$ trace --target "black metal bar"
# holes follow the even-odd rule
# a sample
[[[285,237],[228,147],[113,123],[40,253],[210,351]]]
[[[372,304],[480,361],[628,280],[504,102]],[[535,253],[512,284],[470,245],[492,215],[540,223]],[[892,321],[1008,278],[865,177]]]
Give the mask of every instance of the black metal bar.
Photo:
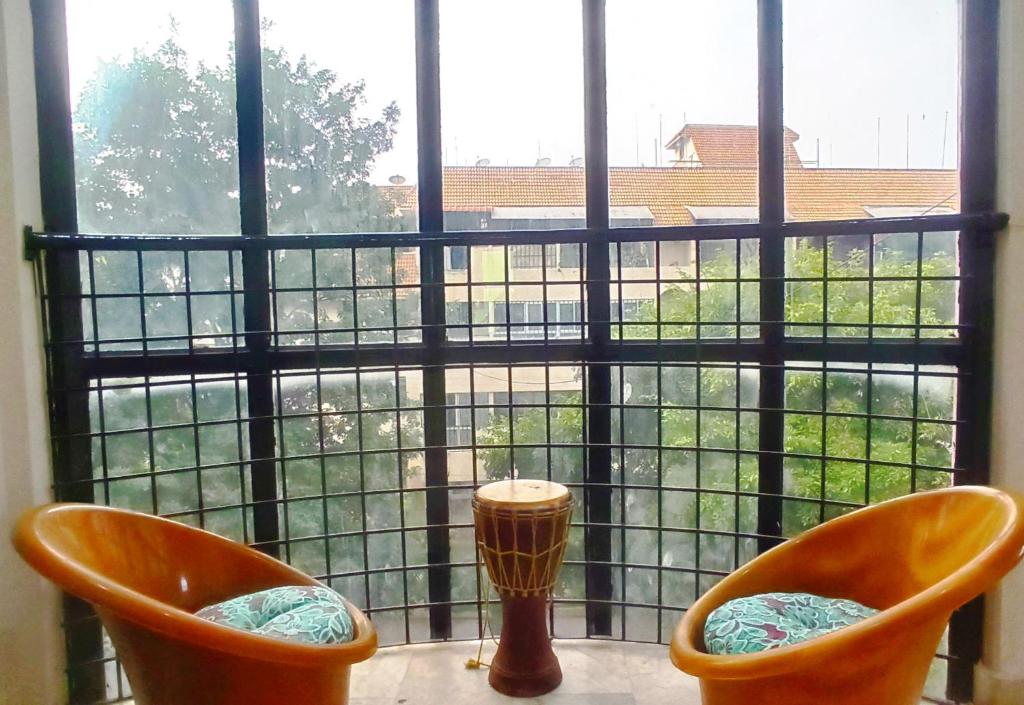
[[[275,502],[278,495],[276,464],[272,459],[276,454],[275,440],[273,378],[268,358],[271,324],[270,289],[267,252],[263,249],[245,248],[242,254],[245,340],[251,365],[246,381],[249,419],[250,470],[252,489],[254,542],[272,555],[278,556],[280,533],[278,508]],[[264,150],[262,78],[259,0],[234,0],[235,48],[241,230],[243,238],[249,240],[266,240],[268,234]]]
[[[65,4],[63,0],[31,0],[40,174],[40,191],[44,230],[48,232],[75,232],[78,228]],[[57,498],[64,501],[92,502],[95,498],[92,482],[74,482],[92,479],[91,442],[86,438],[60,438],[64,435],[90,431],[89,397],[87,391],[51,394],[49,402],[55,484],[74,483],[58,492]],[[63,601],[66,620],[83,620],[77,627],[65,630],[66,659],[69,665],[69,698],[74,704],[99,701],[106,693],[101,626],[89,604],[67,595]],[[79,252],[50,253],[45,260],[45,286],[48,293],[70,296],[51,296],[48,302],[46,339],[59,342],[83,340],[82,305],[73,297],[81,292]],[[50,388],[87,388],[81,362],[84,346],[71,344],[49,353]]]
[[[964,0],[962,7],[961,87],[962,99],[960,163],[961,203],[965,213],[983,212],[995,208],[997,163],[998,44],[999,0]],[[960,245],[962,271],[970,276],[970,285],[962,288],[959,304],[961,320],[971,320],[972,328],[963,333],[966,356],[964,369],[970,373],[970,382],[958,385],[957,418],[970,420],[969,432],[957,432],[955,463],[971,469],[964,476],[955,478],[956,483],[983,484],[989,482],[990,470],[993,320],[994,288],[994,230],[970,225]],[[956,702],[972,701],[974,665],[980,660],[984,625],[984,601],[979,597],[954,613],[949,626],[949,649],[954,658],[950,660],[947,684],[947,697]]]
[[[785,409],[785,372],[829,362],[828,375],[843,372],[842,364],[913,364],[915,390],[923,365],[957,366],[960,385],[956,420],[944,421],[957,430],[955,483],[987,481],[991,374],[992,232],[1006,224],[1006,215],[994,213],[995,3],[991,0],[965,0],[963,215],[786,224],[782,127],[782,0],[759,0],[760,188],[761,222],[757,224],[610,229],[605,60],[605,0],[583,0],[587,227],[552,231],[444,232],[440,127],[439,0],[415,0],[419,152],[419,232],[274,236],[267,233],[258,1],[235,0],[241,236],[77,235],[65,41],[52,48],[51,23],[64,22],[62,0],[33,0],[37,38],[37,76],[46,234],[26,237],[27,251],[45,254],[47,283],[44,297],[57,494],[62,498],[95,498],[95,489],[110,490],[108,477],[93,477],[90,441],[144,430],[151,444],[155,428],[151,408],[138,429],[90,429],[88,395],[115,389],[144,389],[147,399],[168,375],[194,375],[242,373],[248,380],[248,407],[253,505],[242,495],[237,505],[190,508],[172,514],[194,517],[197,512],[255,507],[255,546],[275,553],[282,542],[277,517],[298,497],[277,490],[278,463],[319,459],[325,530],[288,539],[301,542],[402,531],[403,572],[425,568],[427,579],[431,638],[452,637],[451,606],[471,603],[452,599],[452,568],[471,564],[452,561],[449,530],[470,527],[451,518],[447,473],[446,368],[470,366],[471,450],[476,454],[476,410],[501,407],[511,417],[532,403],[515,402],[510,375],[506,404],[477,404],[472,380],[476,367],[545,364],[547,442],[525,442],[517,430],[502,447],[518,454],[545,447],[552,458],[551,408],[551,368],[557,363],[583,364],[586,397],[582,407],[585,441],[555,446],[585,450],[584,514],[586,587],[587,635],[612,635],[613,610],[651,606],[624,593],[614,600],[613,571],[659,567],[627,560],[625,519],[613,523],[612,492],[652,487],[612,481],[611,454],[639,448],[656,452],[661,466],[662,441],[647,446],[612,437],[612,367],[626,363],[657,369],[658,409],[662,401],[661,364],[685,365],[697,369],[697,440],[693,446],[671,446],[676,451],[735,453],[737,473],[741,458],[759,457],[758,492],[725,489],[696,487],[699,495],[731,495],[737,500],[734,530],[663,528],[660,507],[657,525],[629,528],[696,533],[719,536],[739,538],[756,538],[762,550],[781,539],[783,458],[864,463],[877,467],[942,471],[947,468],[871,459],[871,421],[892,418],[867,407],[868,437],[863,458],[830,457],[823,444],[819,453],[784,453],[784,420],[789,412],[819,416],[834,415],[823,399],[818,410]],[[318,403],[322,397],[320,370],[354,367],[361,400],[360,375],[384,368],[422,370],[423,395],[423,446],[397,450],[423,454],[426,469],[425,496],[425,525],[383,529],[336,532],[327,527],[327,499],[350,494],[361,499],[364,521],[369,499],[396,490],[370,488],[362,465],[376,454],[396,451],[366,447],[360,431],[357,452],[325,449],[323,404],[313,414],[320,429],[318,452],[307,453],[275,443],[283,434],[285,406],[274,405],[274,381],[301,371],[316,370]],[[141,266],[139,292],[82,295],[77,258],[89,251],[226,251],[243,262],[245,345],[204,350],[188,324],[188,335],[105,341],[111,347],[138,344],[139,351],[87,352],[82,303],[92,307],[95,340],[97,300],[136,297],[144,320],[147,301],[165,294],[143,291]],[[922,338],[921,315],[921,234],[916,277],[867,276],[830,279],[825,287],[825,321],[804,323],[795,336],[786,337],[785,308],[785,278],[784,238],[922,232],[960,230],[962,275],[944,278],[961,285],[959,339]],[[400,343],[396,298],[391,298],[392,327],[346,329],[356,344],[323,344],[317,308],[313,305],[313,346],[281,345],[273,334],[276,295],[310,288],[277,288],[268,265],[278,250],[308,250],[313,256],[312,294],[348,290],[357,300],[363,286],[317,286],[316,253],[322,248],[349,248],[353,265],[360,247],[420,247],[419,284],[398,283],[395,251],[391,251],[391,295],[419,288],[421,325],[403,328],[422,333],[422,343]],[[623,340],[623,303],[619,297],[619,340],[612,341],[611,284],[615,281],[610,270],[610,244],[655,241],[715,241],[754,238],[760,242],[760,272],[744,278],[737,241],[736,277],[704,277],[697,265],[696,296],[696,339],[663,338],[662,319],[659,298],[655,339]],[[546,253],[541,248],[543,334],[535,340],[512,340],[512,330],[533,331],[509,316],[509,246],[576,242],[586,247],[586,271],[580,266],[579,289],[587,304],[586,339],[552,340],[549,333]],[[468,324],[468,341],[446,341],[444,247],[478,245],[505,247],[505,341],[480,340]],[[901,326],[848,324],[864,337],[840,337],[828,329],[828,285],[844,279],[874,283],[891,279],[916,283],[918,304],[912,338],[880,338]],[[967,696],[981,632],[980,602],[953,618],[950,697]],[[99,622],[69,606],[69,654],[75,679],[99,663],[99,688],[104,686],[102,660],[87,651]],[[740,363],[759,366],[760,403],[745,410],[759,415],[760,449],[740,449]],[[712,321],[700,311],[700,288],[734,280],[737,286],[737,321]],[[736,409],[701,403],[700,373],[712,368],[736,370]],[[736,447],[701,447],[700,413],[735,411]],[[348,455],[359,459],[361,488],[355,493],[328,492],[326,460]],[[370,576],[396,572],[394,568],[370,568],[364,541],[363,571],[340,573],[327,556],[326,574],[361,578],[369,612],[408,609],[408,582],[403,606],[371,605]],[[760,283],[760,315],[746,323],[741,316],[740,281]],[[208,465],[170,470],[156,469],[151,448],[148,471],[116,478],[158,481],[217,467]],[[407,565],[404,533],[415,530],[427,533],[426,566]],[[740,532],[739,498],[758,501],[757,532]],[[363,333],[390,330],[394,344],[362,343]],[[143,383],[103,384],[104,376],[146,376]],[[198,417],[193,390],[193,438],[209,422]],[[856,506],[826,499],[823,482],[819,508]],[[659,254],[653,280],[632,282],[662,287]],[[702,336],[730,325],[735,331],[710,340]],[[616,530],[625,547],[619,557],[611,550]],[[796,337],[813,325],[823,327],[819,337]],[[759,326],[759,337],[742,338],[744,326]],[[362,432],[366,411],[359,405],[353,413]],[[188,308],[192,297],[226,292],[194,292],[185,287]],[[719,576],[724,571],[696,568],[695,574]],[[468,262],[466,290],[472,292],[472,263]],[[176,339],[182,349],[162,349]],[[621,636],[629,636],[623,611]],[[292,329],[281,341],[299,338]]]
[[[26,249],[30,252],[45,250],[167,250],[171,251],[332,249],[343,247],[371,247],[437,245],[453,246],[479,244],[497,245],[516,244],[625,242],[650,241],[687,241],[751,239],[780,234],[784,237],[815,236],[826,232],[832,236],[916,232],[975,231],[1000,230],[1007,225],[1008,215],[990,210],[973,213],[835,221],[793,221],[781,223],[632,227],[616,227],[606,232],[582,229],[453,231],[300,234],[275,235],[267,239],[252,239],[241,242],[236,235],[156,235],[90,234],[64,229],[43,234],[33,233],[26,238]],[[441,198],[432,185],[427,187],[428,204]],[[420,212],[424,213],[424,202],[420,200]]]
[[[449,521],[445,373],[436,353],[445,343],[444,244],[433,243],[423,245],[420,250],[421,310],[425,360],[430,366],[423,370],[425,461],[426,504],[428,569],[428,592],[431,603],[430,614],[431,637],[437,639],[451,638],[451,586]],[[417,0],[415,6],[418,154],[418,195],[420,232],[441,235],[444,226],[443,217],[440,74],[440,32],[438,0]]]
[[[595,236],[587,247],[587,282],[586,286],[589,339],[599,357],[608,346],[610,339],[609,195],[607,141],[606,15],[604,0],[583,0],[583,9],[585,162],[586,180],[586,223]],[[612,514],[611,453],[608,446],[611,438],[611,375],[609,365],[599,364],[587,367],[587,395],[589,407],[586,434],[588,446],[586,468],[585,516],[590,523],[610,523]],[[612,599],[612,573],[610,567],[602,564],[611,560],[611,530],[600,527],[588,527],[585,534],[585,551],[588,562],[586,574],[587,635],[612,635],[611,607],[599,601]]]
[[[784,362],[785,274],[784,239],[778,234],[767,234],[760,240],[760,301],[761,337],[765,347],[765,355],[760,373],[759,396],[759,444],[763,453],[759,459],[759,486],[758,515],[759,551],[763,552],[777,544],[782,534],[782,501],[778,497],[782,492],[782,458],[779,454],[784,448],[784,416],[772,410],[784,408],[785,399],[785,372],[782,366]],[[762,225],[779,226],[785,222],[785,202],[783,124],[783,17],[782,0],[758,0],[759,146],[759,189],[760,221]]]
[[[265,353],[272,370],[312,370],[318,362],[325,367],[430,366],[440,365],[537,363],[580,361],[606,362],[744,362],[768,364],[767,348],[758,340],[724,339],[711,341],[672,340],[660,343],[637,341],[598,347],[589,342],[566,341],[476,344],[471,346],[448,344],[436,349],[421,344],[323,347],[319,349],[301,346],[273,348]],[[864,339],[831,339],[826,342],[807,338],[788,338],[782,342],[783,358],[791,360],[863,363],[874,362],[957,366],[965,360],[963,345],[956,339],[924,339],[919,342],[908,339],[876,340],[873,344]],[[126,352],[83,355],[80,362],[85,377],[231,373],[256,369],[256,356],[249,352],[225,350],[190,353],[184,351]],[[74,387],[54,387],[58,390]]]

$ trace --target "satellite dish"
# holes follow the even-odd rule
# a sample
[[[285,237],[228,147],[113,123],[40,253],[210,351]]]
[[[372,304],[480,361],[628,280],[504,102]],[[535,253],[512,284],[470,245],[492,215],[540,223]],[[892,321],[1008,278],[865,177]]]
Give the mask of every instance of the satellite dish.
[[[476,161],[475,166],[480,167],[485,167],[490,165],[490,159],[486,158],[481,158]]]
[[[575,167],[582,167],[584,164],[584,157],[576,157],[571,159],[570,166]]]
[[[546,157],[542,157],[537,160],[535,165],[538,167],[545,167],[551,165],[551,159]]]
[[[395,174],[388,178],[389,182],[394,185],[401,185],[406,182],[406,178],[399,174]]]

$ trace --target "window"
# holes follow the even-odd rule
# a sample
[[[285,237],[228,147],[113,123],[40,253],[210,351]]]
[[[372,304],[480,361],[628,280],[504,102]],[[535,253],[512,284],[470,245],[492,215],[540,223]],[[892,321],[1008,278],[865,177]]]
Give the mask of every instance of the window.
[[[571,1],[522,0],[508,5],[462,0],[440,0],[441,124],[445,227],[451,230],[486,229],[542,230],[582,226],[585,216],[583,155],[584,157],[582,39],[579,2]]]
[[[447,397],[448,403],[447,418],[448,446],[470,446],[473,442],[473,417],[472,396],[467,393],[449,393]]]
[[[648,268],[653,266],[652,248],[650,243],[644,242],[628,242],[622,244],[618,251],[617,264],[623,268]],[[613,262],[613,266],[617,263]]]
[[[805,0],[784,0],[785,125],[791,129],[799,159],[786,167],[787,219],[812,220],[869,217],[870,206],[917,206],[918,213],[935,208],[959,210],[959,80],[961,0],[891,2],[838,0],[828,4]],[[862,61],[849,61],[853,54],[862,56]]]
[[[271,233],[379,232],[416,229],[417,212],[410,185],[417,172],[415,58],[414,45],[409,39],[414,33],[414,1],[398,0],[388,3],[343,3],[330,8],[330,21],[310,22],[324,7],[316,0],[261,0],[262,34],[262,67],[268,222]],[[352,31],[344,42],[337,41],[337,27],[386,27],[387,33]]]
[[[609,189],[612,206],[611,225],[617,227],[698,225],[681,203],[709,207],[738,206],[753,210],[756,222],[758,204],[757,123],[758,115],[757,0],[607,0],[607,80]],[[616,219],[616,208],[646,208],[648,214]]]
[[[539,269],[545,266],[554,268],[558,264],[557,247],[547,249],[547,259],[545,263],[545,249],[543,245],[521,245],[510,247],[511,265],[512,269]]]
[[[985,483],[989,328],[990,237],[1006,220],[990,210],[992,120],[990,3],[966,0],[962,44],[951,45],[947,3],[837,3],[832,23],[805,0],[638,2],[579,2],[529,2],[501,8],[458,0],[408,0],[383,9],[350,3],[238,3],[237,15],[188,3],[132,5],[72,2],[35,34],[43,176],[49,232],[29,237],[43,284],[56,497],[154,512],[253,543],[336,587],[371,615],[384,644],[478,637],[481,626],[470,499],[476,484],[511,476],[568,482],[580,505],[552,609],[555,635],[667,641],[682,612],[722,576],[799,531],[869,503],[951,483]],[[926,122],[950,103],[946,82],[954,65],[964,97],[947,110],[963,128],[945,163],[915,162],[917,138],[935,154],[942,140],[911,121],[911,165],[840,163],[839,137],[852,135],[865,106],[824,110],[858,94],[872,110],[927,98]],[[131,696],[96,619],[69,627],[69,694],[74,705],[127,701]],[[957,615],[927,688],[931,698],[966,701],[980,630],[969,616]],[[842,75],[856,86],[884,59],[896,68],[862,91],[826,78]],[[70,94],[61,99],[60,42],[69,29]],[[334,47],[332,29],[357,23],[366,30],[346,47]],[[837,38],[878,49],[866,66]],[[964,183],[964,196],[946,200],[950,175]],[[919,63],[934,66],[936,75],[910,83]],[[677,125],[653,140],[656,116]],[[826,158],[829,130],[835,130],[835,167]],[[142,69],[167,80],[140,82]]]
[[[446,249],[446,269],[454,271],[461,271],[467,269],[467,253],[468,251],[466,247],[452,247]]]
[[[239,233],[237,128],[235,86],[228,51],[233,40],[231,4],[189,0],[159,9],[153,3],[126,3],[119,0],[69,0],[66,4],[68,36],[70,99],[73,119],[74,153],[79,226],[85,232],[166,234]]]

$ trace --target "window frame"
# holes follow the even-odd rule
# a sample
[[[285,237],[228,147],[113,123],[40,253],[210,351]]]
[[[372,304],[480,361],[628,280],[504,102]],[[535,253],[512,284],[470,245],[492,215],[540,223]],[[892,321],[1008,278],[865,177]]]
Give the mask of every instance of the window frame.
[[[782,0],[758,0],[759,178],[760,218],[758,224],[612,228],[609,217],[605,21],[604,0],[583,0],[586,226],[560,231],[444,232],[443,223],[442,164],[440,121],[439,0],[415,0],[416,24],[419,230],[415,233],[294,236],[286,248],[385,246],[420,247],[422,342],[394,345],[381,354],[389,364],[423,364],[424,426],[430,632],[434,640],[452,636],[451,517],[448,494],[445,363],[549,363],[553,358],[579,360],[586,369],[586,619],[588,636],[612,636],[612,543],[611,364],[639,360],[713,359],[760,362],[757,544],[762,552],[781,541],[784,363],[792,359],[953,363],[972,380],[957,397],[958,417],[972,420],[971,429],[957,444],[958,485],[988,483],[991,374],[993,235],[1007,220],[995,211],[996,46],[998,7],[992,0],[963,0],[961,37],[961,214],[867,221],[786,222],[782,110]],[[91,377],[233,367],[248,375],[248,417],[255,544],[275,555],[280,535],[275,440],[273,371],[309,361],[280,355],[271,338],[271,284],[265,264],[266,253],[284,244],[268,235],[263,136],[260,18],[258,0],[234,0],[241,235],[228,237],[90,236],[78,233],[68,73],[66,13],[63,0],[35,0],[32,4],[43,233],[28,235],[25,249],[43,263],[53,462],[61,501],[94,501],[89,442],[89,399],[82,391]],[[973,323],[958,341],[909,340],[882,346],[871,342],[794,340],[784,334],[784,241],[789,236],[906,231],[960,230],[960,266],[972,285],[964,287],[959,304],[960,320]],[[188,249],[197,247],[241,252],[245,283],[245,351],[197,356],[193,352],[163,355],[90,354],[74,342],[84,339],[78,254],[82,250]],[[735,341],[624,345],[612,339],[609,248],[612,244],[649,241],[731,239],[756,236],[760,243],[760,338],[752,343]],[[552,242],[586,244],[586,339],[477,346],[445,340],[445,247],[478,244],[541,245]],[[980,598],[955,614],[950,629],[949,699],[962,702],[972,696],[972,667],[981,655],[982,605]],[[67,632],[68,663],[85,663],[102,653],[99,626]],[[102,683],[88,672],[73,682],[72,702],[98,701]],[[332,351],[331,363],[360,365],[360,350]],[[69,600],[66,607],[69,622],[88,618],[89,608]]]

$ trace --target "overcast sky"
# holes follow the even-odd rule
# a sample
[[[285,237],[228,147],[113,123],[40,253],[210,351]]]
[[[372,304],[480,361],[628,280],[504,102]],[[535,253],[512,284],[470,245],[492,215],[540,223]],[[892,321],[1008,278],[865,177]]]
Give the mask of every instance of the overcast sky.
[[[904,167],[908,164],[914,168],[955,167],[957,147],[958,0],[785,0],[785,123],[801,135],[797,145],[802,159],[836,167]],[[493,165],[532,165],[541,156],[560,166],[583,154],[582,30],[580,0],[441,0],[442,124],[445,163],[467,165],[486,158]],[[657,147],[688,122],[756,124],[756,0],[608,0],[609,157],[612,165],[665,164],[668,156]],[[413,0],[261,0],[261,13],[274,24],[263,40],[336,72],[340,81],[366,80],[368,100],[364,115],[372,116],[391,100],[403,111],[393,151],[379,159],[372,181],[382,183],[395,173],[415,182],[416,160]],[[100,61],[129,57],[135,48],[152,49],[168,36],[172,14],[179,27],[179,40],[193,59],[224,66],[232,37],[232,13],[230,0],[67,0],[73,102]]]

